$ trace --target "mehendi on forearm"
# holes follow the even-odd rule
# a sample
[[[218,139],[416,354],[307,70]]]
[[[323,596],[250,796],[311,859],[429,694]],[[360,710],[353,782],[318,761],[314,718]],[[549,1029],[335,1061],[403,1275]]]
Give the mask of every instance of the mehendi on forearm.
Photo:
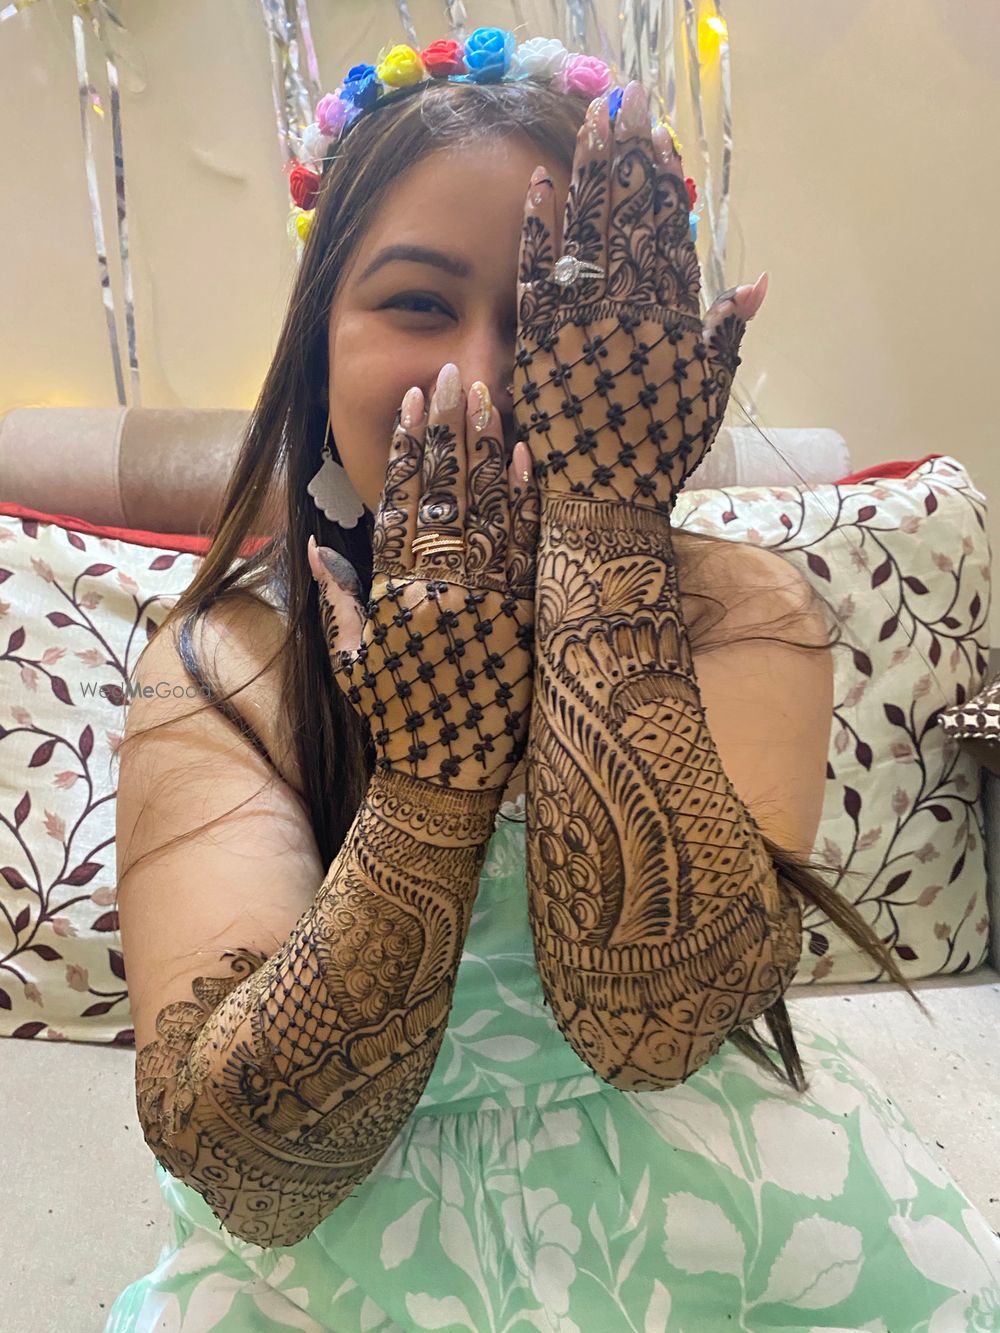
[[[802,944],[797,902],[779,883],[753,819],[727,779],[706,722],[683,620],[668,518],[650,508],[550,495],[543,510],[538,554],[534,701],[528,748],[528,891],[535,952],[544,991],[560,1029],[583,1060],[606,1081],[626,1090],[659,1089],[683,1080],[715,1052],[733,1028],[750,1020],[779,998],[791,979]]]
[[[534,699],[527,755],[529,907],[536,957],[545,993],[561,1031],[583,1060],[605,1080],[624,1090],[660,1089],[681,1081],[709,1058],[730,1032],[774,1004],[790,981],[801,945],[798,904],[778,880],[758,828],[726,777],[706,722],[681,609],[670,525],[675,496],[705,455],[724,417],[745,325],[762,298],[758,287],[723,294],[703,320],[699,306],[700,272],[689,223],[689,199],[682,165],[666,129],[653,133],[644,90],[634,81],[625,90],[612,130],[609,95],[594,101],[579,133],[561,235],[550,181],[538,172],[529,191],[519,261],[519,326],[515,362],[516,416],[533,450],[542,495],[537,563]]]
[[[158,1038],[137,1054],[136,1109],[148,1144],[163,1167],[201,1193],[217,1218],[235,1237],[265,1247],[292,1245],[312,1232],[372,1171],[418,1103],[440,1050],[485,851],[502,793],[448,790],[393,772],[377,774],[319,893],[285,944],[266,961],[245,951],[229,954],[231,975],[196,979],[194,1001],[170,1003],[157,1018]]]

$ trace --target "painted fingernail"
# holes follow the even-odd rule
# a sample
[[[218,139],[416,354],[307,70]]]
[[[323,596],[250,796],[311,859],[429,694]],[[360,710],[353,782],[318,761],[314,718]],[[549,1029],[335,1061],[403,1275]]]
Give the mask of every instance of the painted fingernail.
[[[488,387],[484,382],[477,380],[470,386],[469,397],[469,405],[474,425],[477,431],[483,431],[489,423],[493,409],[493,405]]]
[[[424,397],[422,391],[417,385],[407,391],[402,401],[400,417],[401,423],[404,429],[411,430],[422,418],[424,410]]]
[[[768,271],[764,271],[749,290],[743,304],[746,319],[750,319],[757,313],[763,301],[767,291],[769,279]]]
[[[512,456],[512,461],[515,472],[526,485],[530,479],[530,468],[531,456],[527,445],[523,441],[519,441],[515,444]]]
[[[460,374],[456,365],[452,363],[446,363],[442,368],[438,377],[435,390],[435,405],[439,410],[450,411],[458,406],[462,390]]]
[[[342,590],[347,591],[360,598],[361,590],[359,578],[357,572],[347,559],[331,548],[323,546],[318,546],[317,551],[325,567],[334,581]]]
[[[638,81],[633,80],[628,83],[623,94],[617,122],[623,132],[627,134],[639,134],[649,128],[649,109],[645,90]]]
[[[530,199],[532,206],[539,207],[545,202],[546,194],[546,187],[553,187],[553,182],[545,166],[540,165],[535,168],[530,179],[529,186]]]
[[[586,118],[588,147],[593,151],[601,152],[605,150],[607,146],[609,133],[609,106],[610,94],[606,93],[590,102]]]
[[[661,124],[654,127],[652,131],[652,141],[660,159],[665,165],[671,164],[675,157],[673,140],[668,129],[665,125]]]

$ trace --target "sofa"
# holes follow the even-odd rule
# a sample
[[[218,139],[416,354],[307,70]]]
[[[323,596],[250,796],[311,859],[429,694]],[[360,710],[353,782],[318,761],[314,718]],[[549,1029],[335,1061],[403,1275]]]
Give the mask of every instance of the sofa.
[[[86,932],[71,911],[46,923],[48,943],[24,944],[36,922],[25,866],[70,840],[59,804],[89,771],[52,767],[56,733],[39,743],[41,708],[74,706],[76,756],[91,759],[109,696],[74,695],[66,661],[105,669],[88,648],[65,646],[83,625],[44,601],[61,583],[54,559],[81,560],[77,575],[117,582],[77,599],[93,613],[116,596],[141,606],[148,635],[202,551],[248,415],[244,412],[110,409],[14,409],[0,421],[0,642],[8,619],[12,630],[0,672],[0,773],[7,762],[0,811],[9,846],[1,853],[8,897],[0,930],[2,1051],[3,1164],[9,1203],[4,1215],[3,1333],[96,1331],[119,1290],[152,1266],[173,1233],[135,1113],[127,991],[106,878],[114,847],[82,860],[60,881],[88,888]],[[878,637],[853,628],[852,665],[860,682],[848,688],[831,726],[831,802],[820,828],[816,851],[863,886],[875,921],[887,932],[926,1012],[893,986],[867,978],[861,963],[818,922],[811,923],[793,1003],[850,1041],[937,1156],[995,1228],[1000,1226],[1000,1172],[995,1151],[1000,1103],[1000,928],[1000,785],[991,751],[969,750],[934,798],[910,796],[906,819],[926,818],[926,827],[875,875],[870,858],[890,835],[884,821],[864,831],[866,800],[886,775],[866,777],[883,741],[899,784],[890,798],[904,808],[904,778],[925,753],[955,759],[928,715],[903,717],[890,670],[878,665]],[[920,540],[916,517],[873,526],[877,506],[918,506],[920,519],[952,496],[969,526],[961,548],[972,560],[984,550],[977,530],[985,499],[946,454],[854,475],[846,442],[832,430],[770,430],[726,429],[687,487],[678,508],[680,524],[784,549],[830,598],[831,614],[848,628],[864,597],[886,596],[887,541]],[[983,631],[989,612],[987,557],[964,590],[970,619],[957,627],[946,658],[922,653],[938,669],[918,677],[917,699],[941,688],[939,706],[967,700],[998,668]],[[833,494],[854,508],[851,532],[881,543],[870,560],[828,525]],[[880,627],[883,652],[895,633],[917,640],[899,601]],[[66,960],[99,942],[104,973]],[[962,565],[943,549],[932,553],[943,581]],[[74,1023],[59,1019],[60,986],[72,990]],[[21,780],[28,771],[48,774],[30,802]],[[921,614],[925,645],[940,642],[933,616]],[[942,543],[959,540],[954,518],[938,522]],[[144,558],[128,573],[121,552],[138,548]],[[47,961],[54,970],[44,986],[29,978]],[[905,670],[908,644],[884,659]],[[935,590],[907,566],[902,582]],[[101,818],[113,820],[113,802],[105,802]],[[29,656],[33,625],[40,643]],[[892,724],[898,736],[872,732]]]

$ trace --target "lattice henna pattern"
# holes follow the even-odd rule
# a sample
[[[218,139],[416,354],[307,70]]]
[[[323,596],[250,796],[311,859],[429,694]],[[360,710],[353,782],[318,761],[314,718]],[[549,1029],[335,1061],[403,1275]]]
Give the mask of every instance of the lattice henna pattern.
[[[539,551],[535,690],[527,758],[529,905],[538,971],[556,1022],[581,1059],[613,1086],[638,1092],[681,1082],[715,1052],[733,1028],[754,1018],[779,998],[793,977],[802,944],[798,904],[778,881],[755,822],[724,773],[706,722],[683,620],[667,521],[655,511],[551,496],[544,507]]]
[[[346,680],[346,698],[374,727],[379,763],[354,822],[315,899],[283,946],[267,960],[226,954],[238,976],[194,981],[195,1002],[169,1003],[157,1018],[157,1038],[138,1054],[136,1070],[137,1110],[147,1141],[162,1165],[197,1190],[230,1232],[259,1246],[291,1245],[309,1234],[371,1172],[415,1107],[440,1050],[485,852],[507,778],[526,742],[532,668],[534,555],[537,533],[537,492],[526,488],[509,497],[502,442],[494,429],[477,434],[468,471],[469,503],[465,503],[463,467],[452,466],[456,448],[455,422],[437,419],[427,429],[427,443],[397,426],[375,525],[373,594],[361,618],[362,649],[340,653],[341,624],[325,583],[318,598],[336,678]],[[413,559],[413,539],[424,523],[465,525],[462,557]]]
[[[195,979],[195,1001],[169,1004],[157,1018],[157,1038],[137,1054],[135,1103],[146,1140],[161,1166],[199,1192],[229,1233],[259,1246],[292,1245],[312,1232],[374,1169],[418,1102],[441,1047],[483,859],[498,805],[494,793],[452,792],[392,772],[376,778],[320,891],[287,942],[268,959],[242,951],[229,955],[231,976]]]
[[[700,273],[689,231],[686,188],[682,176],[655,166],[648,147],[622,145],[616,153],[579,162],[567,201],[562,252],[604,267],[607,278],[582,278],[565,288],[554,280],[556,257],[550,220],[530,211],[525,220],[519,271],[520,326],[515,360],[516,410],[519,426],[532,449],[544,496],[557,492],[649,506],[669,515],[679,488],[705,455],[722,421],[737,366],[744,321],[730,315],[715,321],[708,340],[699,310]]]
[[[620,114],[611,137],[606,106],[592,110],[580,134],[559,251],[604,268],[605,278],[580,278],[567,288],[555,281],[557,227],[551,196],[540,189],[527,208],[520,260],[515,414],[536,458],[542,504],[537,573],[535,677],[527,760],[529,913],[542,986],[561,1032],[595,1073],[623,1090],[658,1089],[681,1081],[708,1058],[732,1030],[774,1004],[790,981],[801,949],[799,906],[777,878],[755,822],[728,781],[707,726],[683,618],[669,520],[677,492],[703,458],[722,423],[746,321],[719,301],[703,325],[699,309],[700,272],[690,235],[683,172],[675,158],[659,168],[633,97],[632,116]]]

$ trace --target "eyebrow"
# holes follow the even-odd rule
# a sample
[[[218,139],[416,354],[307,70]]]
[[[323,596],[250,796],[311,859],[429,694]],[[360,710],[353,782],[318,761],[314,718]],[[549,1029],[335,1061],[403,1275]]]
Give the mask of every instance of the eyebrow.
[[[381,250],[358,278],[358,282],[364,282],[380,268],[393,261],[402,261],[435,266],[454,276],[464,278],[471,275],[471,266],[464,261],[432,248],[409,244],[393,244]]]

